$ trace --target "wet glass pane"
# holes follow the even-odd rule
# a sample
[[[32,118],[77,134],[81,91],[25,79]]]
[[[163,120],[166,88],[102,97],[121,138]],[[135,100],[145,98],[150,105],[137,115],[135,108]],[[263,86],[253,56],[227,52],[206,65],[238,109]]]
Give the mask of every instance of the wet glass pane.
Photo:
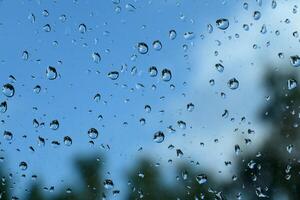
[[[0,200],[104,200],[108,199],[127,200],[137,200],[264,199],[286,200],[291,199],[300,199],[300,129],[300,92],[298,84],[300,72],[299,4],[298,0],[150,0],[146,1],[138,0],[22,0],[18,1],[0,0],[0,85],[1,89],[0,100],[0,177]]]

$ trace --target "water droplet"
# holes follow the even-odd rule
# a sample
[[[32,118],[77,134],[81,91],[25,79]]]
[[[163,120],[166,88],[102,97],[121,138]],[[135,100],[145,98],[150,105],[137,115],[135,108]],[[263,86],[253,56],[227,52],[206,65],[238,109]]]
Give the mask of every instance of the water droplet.
[[[112,71],[108,73],[107,75],[111,80],[115,80],[118,79],[119,75],[119,72],[115,71]]]
[[[24,60],[28,60],[29,56],[29,55],[28,51],[24,50],[26,51],[23,51],[22,56],[23,61]]]
[[[213,27],[210,23],[209,25],[208,23],[207,28],[208,33],[212,33],[213,31]]]
[[[4,101],[0,103],[0,111],[1,113],[5,113],[7,110],[7,103],[8,102]]]
[[[265,34],[267,31],[266,25],[264,24],[263,24],[260,31],[262,34]]]
[[[46,75],[49,80],[53,80],[57,78],[57,72],[55,68],[51,66],[49,66],[46,70]]]
[[[216,67],[217,71],[222,72],[224,71],[224,66],[222,64],[218,63],[215,65],[215,69]]]
[[[186,32],[184,33],[184,37],[186,40],[190,40],[195,38],[195,36],[194,32]]]
[[[59,127],[59,121],[57,120],[52,120],[50,123],[50,128],[53,130],[57,130]]]
[[[201,174],[196,176],[196,180],[199,184],[203,184],[207,182],[207,176],[205,174]]]
[[[159,40],[155,40],[152,44],[153,48],[158,51],[162,49],[162,44]]]
[[[291,90],[297,87],[297,81],[294,79],[289,79],[287,82],[288,90]]]
[[[95,51],[92,55],[93,62],[95,63],[99,63],[101,61],[101,57],[99,53],[96,52]]]
[[[162,131],[159,131],[155,132],[153,137],[153,141],[157,143],[162,143],[164,140],[165,136],[163,132]]]
[[[66,15],[63,14],[59,16],[59,20],[62,22],[65,22],[67,19]]]
[[[245,2],[243,5],[243,8],[246,10],[248,10],[248,3]]]
[[[217,20],[216,21],[216,25],[219,29],[224,30],[226,30],[229,26],[229,20],[227,19],[222,18]]]
[[[142,42],[140,42],[140,44],[139,42],[137,46],[138,48],[138,52],[141,54],[146,54],[148,51],[148,45],[146,43]]]
[[[157,68],[155,66],[151,66],[148,70],[150,76],[153,77],[157,76],[158,72]]]
[[[49,12],[47,10],[43,10],[42,14],[44,17],[48,17],[49,16]]]
[[[94,97],[94,101],[97,102],[99,102],[101,100],[101,96],[98,92]]]
[[[227,83],[228,87],[233,90],[237,89],[239,86],[239,81],[237,79],[234,78],[230,79]]]
[[[78,27],[79,32],[83,34],[84,33],[85,33],[87,29],[85,24],[80,24]]]
[[[105,189],[109,190],[114,188],[114,184],[112,180],[108,179],[107,179],[105,180],[104,180],[103,184]]]
[[[293,67],[299,67],[300,65],[300,57],[297,55],[293,55],[295,56],[290,56],[290,61]]]
[[[34,93],[39,94],[41,90],[41,86],[37,85],[33,88]]]
[[[259,20],[261,17],[261,13],[258,11],[254,11],[253,16],[254,20]]]
[[[249,29],[249,25],[247,24],[243,24],[243,29],[246,31],[250,30]]]
[[[15,93],[15,89],[14,89],[13,85],[12,85],[8,83],[6,84],[4,84],[2,88],[2,93],[7,97],[13,97]]]
[[[139,121],[141,125],[145,125],[146,124],[146,120],[143,118],[142,117]]]
[[[47,24],[43,26],[43,30],[46,32],[50,32],[51,30],[51,26],[48,24]]]
[[[64,144],[67,146],[71,146],[72,144],[72,140],[69,136],[65,136],[64,139]]]
[[[96,139],[98,137],[98,133],[97,129],[93,128],[90,128],[88,131],[88,136],[92,139]]]
[[[186,123],[184,121],[180,120],[178,122],[177,120],[177,125],[182,129],[186,129]]]
[[[26,170],[28,167],[27,163],[23,161],[21,163],[20,161],[19,168],[22,170]]]
[[[193,111],[195,106],[194,105],[193,103],[189,103],[188,105],[187,103],[187,111],[192,112]]]
[[[172,41],[173,40],[176,38],[177,34],[175,30],[170,30],[169,33],[169,37]]]
[[[33,122],[33,126],[34,128],[38,128],[40,124],[39,123],[36,118],[35,120],[34,118]]]
[[[274,0],[272,0],[271,6],[274,10],[277,6],[277,2]]]
[[[170,70],[165,68],[166,69],[163,69],[161,74],[163,82],[164,81],[166,81],[166,82],[171,80],[172,76],[171,71]]]
[[[4,131],[3,134],[4,139],[9,141],[12,140],[13,136],[13,134],[9,131]]]
[[[150,113],[151,111],[151,106],[149,105],[145,105],[145,107],[144,108],[147,113]]]

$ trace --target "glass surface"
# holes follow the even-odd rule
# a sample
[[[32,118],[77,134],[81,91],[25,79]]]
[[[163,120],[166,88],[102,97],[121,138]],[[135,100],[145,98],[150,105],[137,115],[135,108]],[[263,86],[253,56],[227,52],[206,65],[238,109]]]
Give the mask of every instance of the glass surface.
[[[300,61],[299,33],[300,29],[299,0],[192,0],[188,1],[180,0],[60,0],[0,0],[0,84],[1,89],[0,100],[0,150],[1,200],[15,200],[19,199],[34,200],[104,200],[108,199],[129,200],[142,199],[147,200],[250,199],[273,199],[277,200],[300,199],[300,164],[299,155],[300,92],[298,84]]]

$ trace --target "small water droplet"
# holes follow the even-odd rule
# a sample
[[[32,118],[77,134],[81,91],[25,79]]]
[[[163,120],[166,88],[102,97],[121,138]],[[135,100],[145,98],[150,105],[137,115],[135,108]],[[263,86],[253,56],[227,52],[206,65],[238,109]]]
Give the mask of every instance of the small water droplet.
[[[216,25],[219,29],[224,30],[226,30],[229,26],[229,20],[227,19],[222,18],[217,20],[216,21]]]
[[[9,141],[12,140],[13,136],[13,134],[9,131],[4,131],[3,134],[4,139]]]
[[[43,26],[43,30],[46,32],[50,32],[51,30],[51,26],[48,24],[47,24]]]
[[[57,72],[55,68],[51,66],[49,66],[46,70],[46,75],[49,80],[55,80],[57,77]]]
[[[193,103],[189,103],[188,105],[187,103],[187,111],[192,112],[193,111],[195,106],[194,105]]]
[[[155,40],[152,44],[153,48],[158,51],[162,49],[162,44],[159,40]]]
[[[139,44],[138,42],[137,49],[138,47],[138,52],[141,54],[146,54],[148,51],[148,45],[146,43],[142,42],[140,42]]]
[[[165,68],[165,69],[162,70],[161,76],[163,81],[167,81],[166,82],[171,80],[172,76],[171,70]]]
[[[41,86],[37,85],[33,88],[34,93],[39,94],[41,90]]]
[[[169,33],[169,37],[172,41],[173,40],[176,38],[177,34],[175,30],[170,30]]]
[[[297,87],[297,81],[294,79],[289,79],[287,82],[288,90],[291,90]]]
[[[71,146],[72,145],[72,141],[71,137],[67,136],[65,136],[64,139],[64,144],[67,146]]]
[[[95,63],[99,63],[101,61],[101,57],[99,53],[96,52],[95,51],[92,55],[93,62]]]
[[[0,111],[1,113],[5,113],[7,110],[7,106],[8,108],[7,103],[8,102],[4,101],[0,103]]]
[[[112,71],[108,73],[107,75],[111,80],[115,80],[118,79],[119,75],[119,72],[115,71]]]
[[[88,136],[92,139],[96,139],[98,136],[98,130],[94,128],[90,128],[88,131]]]
[[[155,132],[153,137],[153,141],[157,143],[162,143],[164,140],[165,136],[163,132],[162,131],[159,131]]]
[[[78,27],[79,32],[83,34],[84,33],[86,32],[87,28],[85,24],[80,24]]]
[[[261,17],[261,13],[258,11],[254,11],[253,16],[254,20],[259,20]]]
[[[14,89],[13,85],[12,85],[8,83],[6,84],[4,84],[2,88],[2,93],[7,97],[13,97],[15,93],[15,89]]]
[[[109,190],[114,188],[114,184],[112,180],[108,179],[107,179],[105,180],[104,180],[103,184],[105,189]]]
[[[157,76],[158,72],[157,68],[154,66],[150,66],[152,67],[149,67],[148,71],[150,76],[153,77]]]
[[[53,130],[57,130],[59,127],[59,121],[57,120],[52,120],[50,123],[50,128]]]
[[[293,55],[295,56],[290,56],[290,61],[293,67],[299,67],[300,65],[300,57],[297,55]]]
[[[21,163],[20,161],[19,168],[24,171],[25,170],[29,167],[28,166],[26,162],[22,161]]]
[[[207,182],[207,176],[204,174],[200,174],[196,176],[196,180],[199,184],[203,184]]]
[[[239,86],[239,81],[235,78],[230,79],[227,83],[228,87],[233,90],[237,89]]]

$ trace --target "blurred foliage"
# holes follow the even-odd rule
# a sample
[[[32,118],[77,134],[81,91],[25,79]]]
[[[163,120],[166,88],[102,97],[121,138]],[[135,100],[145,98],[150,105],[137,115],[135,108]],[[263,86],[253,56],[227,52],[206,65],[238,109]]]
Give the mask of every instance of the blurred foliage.
[[[262,109],[261,118],[265,123],[270,123],[270,133],[265,140],[265,143],[260,146],[255,153],[241,154],[235,158],[236,167],[235,172],[235,177],[230,183],[221,183],[208,170],[192,167],[190,163],[183,163],[177,166],[176,177],[172,177],[171,183],[167,182],[162,174],[164,169],[160,169],[149,159],[145,158],[140,160],[128,174],[128,191],[123,191],[128,200],[142,199],[147,200],[166,200],[170,199],[183,200],[189,199],[193,200],[202,199],[256,199],[260,198],[281,199],[300,199],[300,181],[299,174],[300,170],[299,159],[299,151],[295,148],[298,144],[299,134],[300,134],[299,127],[300,91],[298,88],[292,89],[288,89],[287,80],[292,79],[297,80],[296,74],[283,74],[276,71],[268,74],[265,78],[265,86],[270,96],[266,107]],[[58,189],[60,192],[50,199],[59,200],[94,200],[105,199],[105,190],[103,185],[102,162],[95,157],[90,158],[81,158],[75,161],[75,165],[81,177],[81,183],[76,183],[76,190],[68,193],[65,189]],[[29,200],[40,200],[49,199],[51,198],[45,197],[40,184],[34,184],[25,196]],[[12,198],[10,187],[9,179],[3,176],[0,188],[1,192],[1,200],[7,200]],[[201,181],[197,180],[198,176],[207,177],[207,180]]]

